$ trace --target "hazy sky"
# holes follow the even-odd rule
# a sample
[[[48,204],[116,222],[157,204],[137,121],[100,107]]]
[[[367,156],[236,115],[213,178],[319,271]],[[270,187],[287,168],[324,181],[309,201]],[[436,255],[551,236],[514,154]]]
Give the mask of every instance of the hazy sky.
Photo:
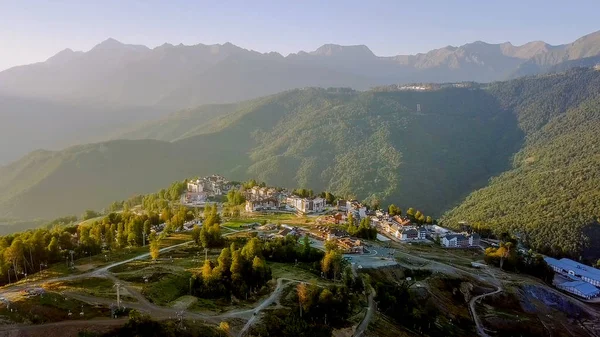
[[[231,42],[242,47],[263,52],[276,51],[285,55],[300,50],[313,50],[325,43],[350,44],[366,44],[378,55],[410,54],[450,45],[459,45],[477,40],[495,43],[509,41],[517,45],[533,40],[543,40],[554,45],[570,42],[583,35],[599,30],[600,0],[559,1],[555,0],[490,0],[387,1],[373,0],[352,1],[348,0],[298,0],[262,1],[258,0],[234,1],[175,1],[89,0],[65,1],[0,0],[0,70],[17,65],[41,61],[66,48],[86,51],[110,36],[124,43],[142,44],[152,47],[168,42],[174,44],[220,43]]]

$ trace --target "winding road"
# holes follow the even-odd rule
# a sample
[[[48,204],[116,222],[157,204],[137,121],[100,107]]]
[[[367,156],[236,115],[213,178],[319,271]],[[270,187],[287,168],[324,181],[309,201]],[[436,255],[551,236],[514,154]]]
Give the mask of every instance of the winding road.
[[[473,297],[469,303],[469,309],[476,325],[477,333],[478,331],[479,336],[484,337],[489,337],[485,331],[485,330],[477,313],[476,310],[475,306],[478,301],[487,296],[489,296],[497,294],[501,292],[502,292],[502,288],[498,287],[495,291]]]
[[[374,298],[376,294],[374,289],[370,285],[370,291],[368,297],[368,305],[367,310],[365,316],[360,324],[357,328],[353,336],[354,337],[362,337],[367,329],[372,318],[374,312],[376,308],[376,305],[374,301]]]

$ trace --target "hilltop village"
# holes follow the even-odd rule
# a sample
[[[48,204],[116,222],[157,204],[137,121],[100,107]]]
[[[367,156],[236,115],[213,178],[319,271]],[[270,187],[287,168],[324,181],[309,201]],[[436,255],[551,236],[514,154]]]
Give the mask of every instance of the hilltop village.
[[[500,255],[502,240],[490,238],[483,239],[466,223],[459,223],[460,232],[440,226],[435,220],[409,207],[405,214],[393,204],[387,209],[371,209],[357,200],[346,200],[325,192],[315,195],[310,189],[290,190],[262,185],[245,186],[241,183],[228,181],[223,176],[213,175],[188,181],[186,191],[181,200],[189,205],[203,205],[208,202],[235,192],[244,198],[238,200],[247,214],[294,214],[298,216],[309,216],[315,219],[314,226],[297,226],[268,224],[260,228],[268,230],[281,229],[275,233],[259,234],[259,238],[266,240],[289,235],[299,237],[307,235],[314,239],[316,244],[323,246],[326,241],[334,243],[345,254],[364,254],[369,251],[365,239],[375,239],[381,242],[392,241],[407,244],[437,245],[449,249],[477,249],[486,250],[490,262]],[[553,283],[557,288],[588,300],[600,298],[600,271],[596,269],[565,258],[558,260],[545,256],[545,261],[556,274]],[[519,244],[517,254],[522,254],[524,259],[533,254]],[[501,260],[510,256],[506,253],[502,253]],[[259,226],[258,222],[249,226]]]
[[[123,323],[123,316],[129,316],[128,324],[104,335],[135,335],[138,329],[153,327],[159,335],[186,336],[186,329],[202,329],[207,336],[280,336],[292,329],[305,335],[394,336],[420,331],[425,335],[487,335],[486,331],[530,331],[532,335],[544,335],[550,328],[575,335],[600,329],[596,313],[585,306],[600,302],[598,269],[565,258],[557,259],[533,252],[516,235],[482,232],[464,222],[449,228],[414,207],[404,210],[393,204],[383,207],[367,202],[303,188],[293,189],[271,186],[252,180],[237,183],[217,174],[175,182],[159,192],[114,202],[103,212],[86,211],[80,220],[76,217],[62,217],[45,227],[0,238],[0,255],[6,262],[1,267],[0,315],[9,325],[0,330],[12,331],[12,323],[42,329],[74,320],[111,328]],[[389,322],[385,332],[375,327],[384,320]],[[529,325],[530,319],[543,324]],[[564,328],[575,319],[578,324]]]

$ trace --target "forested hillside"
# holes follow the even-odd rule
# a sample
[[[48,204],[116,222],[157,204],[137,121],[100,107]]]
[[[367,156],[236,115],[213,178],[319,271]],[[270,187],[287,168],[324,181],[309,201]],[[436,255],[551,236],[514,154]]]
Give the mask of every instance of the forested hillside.
[[[235,105],[228,105],[233,111],[203,127],[202,134],[171,142],[151,140],[122,140],[74,147],[60,152],[37,152],[0,170],[0,208],[4,215],[22,218],[51,217],[80,212],[84,209],[99,209],[113,200],[152,191],[173,180],[213,173],[219,173],[236,180],[254,177],[274,185],[329,190],[340,195],[413,205],[428,214],[438,214],[474,189],[484,186],[488,179],[508,167],[510,157],[518,148],[522,138],[513,114],[502,109],[496,99],[483,90],[449,89],[430,92],[358,92],[348,89],[307,89],[291,91]],[[152,125],[150,130],[165,130],[166,134],[193,133],[196,125],[171,118],[167,124]]]
[[[540,78],[527,78],[499,84],[490,89],[505,103],[513,107],[518,115],[521,126],[527,133],[525,146],[515,156],[512,169],[491,180],[489,186],[472,193],[461,205],[447,213],[443,219],[446,224],[453,225],[460,221],[468,221],[476,225],[490,228],[498,233],[504,231],[521,234],[535,249],[554,255],[569,255],[578,258],[582,253],[584,257],[594,258],[600,256],[600,226],[598,222],[600,215],[600,136],[600,72],[591,70],[575,70],[566,74],[552,75]],[[519,95],[513,95],[518,89]]]
[[[452,227],[462,220],[500,232],[520,233],[537,249],[558,254],[598,256],[596,236],[600,211],[597,188],[600,175],[598,151],[599,141],[600,72],[592,69],[575,69],[564,73],[530,77],[469,88],[450,88],[431,91],[354,91],[350,89],[299,89],[236,104],[205,106],[178,113],[135,130],[131,137],[155,137],[163,140],[122,140],[79,146],[58,152],[38,151],[0,170],[0,210],[2,216],[22,218],[52,217],[105,207],[110,201],[155,190],[171,181],[199,175],[219,173],[236,180],[255,178],[273,185],[331,191],[337,195],[417,207],[428,214],[437,215],[456,205],[442,220]]]

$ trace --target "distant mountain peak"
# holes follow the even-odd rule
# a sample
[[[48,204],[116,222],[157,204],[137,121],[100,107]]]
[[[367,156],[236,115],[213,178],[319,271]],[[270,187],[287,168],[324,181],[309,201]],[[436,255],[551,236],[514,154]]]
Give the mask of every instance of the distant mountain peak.
[[[124,44],[117,40],[111,37],[103,41],[93,48],[104,47],[123,46]]]
[[[339,55],[346,54],[354,56],[362,56],[375,57],[374,53],[365,45],[354,45],[344,46],[336,44],[325,44],[309,54],[323,56],[335,56]]]
[[[124,49],[126,48],[132,50],[150,50],[147,46],[141,45],[139,45],[125,44],[113,38],[109,38],[92,48],[92,51],[97,50],[113,50]]]
[[[83,54],[84,53],[80,51],[76,52],[69,48],[66,48],[46,60],[46,63],[57,64],[66,63]]]

